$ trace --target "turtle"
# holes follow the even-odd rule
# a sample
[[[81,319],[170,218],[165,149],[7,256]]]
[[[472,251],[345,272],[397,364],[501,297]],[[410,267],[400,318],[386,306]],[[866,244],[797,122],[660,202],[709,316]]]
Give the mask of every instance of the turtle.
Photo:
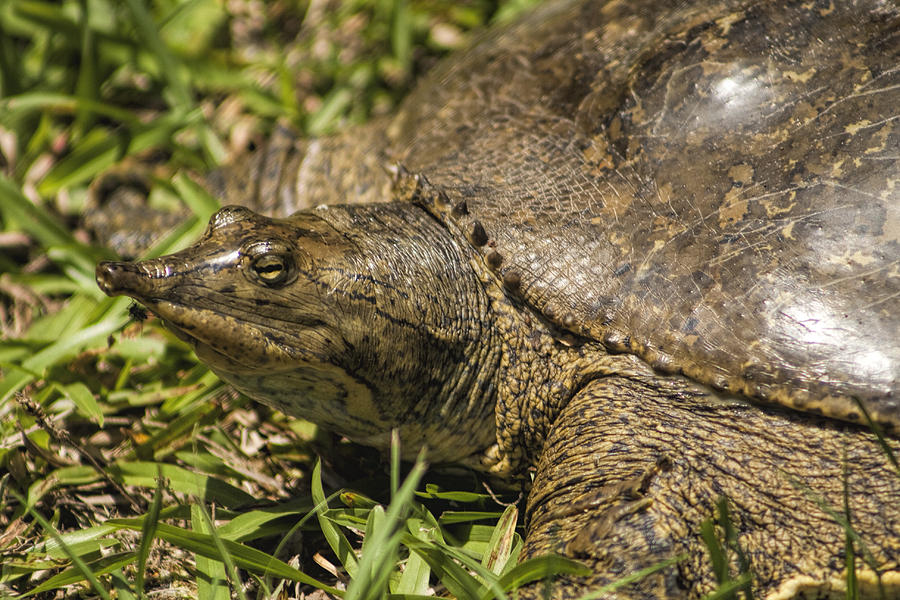
[[[468,465],[527,488],[525,558],[554,552],[583,562],[590,570],[519,590],[520,597],[575,598],[642,571],[646,576],[605,593],[619,599],[703,598],[728,572],[748,571],[754,596],[768,599],[844,597],[851,563],[862,597],[900,597],[900,474],[892,458],[900,449],[900,111],[900,7],[890,0],[805,1],[731,0],[571,0],[543,5],[513,25],[491,32],[426,75],[390,119],[331,138],[283,142],[247,161],[269,176],[259,181],[237,166],[209,178],[225,204],[193,247],[157,259],[99,263],[96,278],[105,294],[131,296],[165,321],[216,374],[252,399],[374,447],[386,448],[395,429],[407,458],[426,446],[430,461]],[[730,564],[714,565],[703,540],[724,505],[729,510],[719,525],[734,549]]]

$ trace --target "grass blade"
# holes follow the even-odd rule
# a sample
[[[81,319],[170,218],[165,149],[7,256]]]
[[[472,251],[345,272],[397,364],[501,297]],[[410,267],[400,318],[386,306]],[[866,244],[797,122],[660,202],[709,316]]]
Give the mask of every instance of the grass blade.
[[[330,520],[325,516],[323,511],[328,507],[321,481],[321,460],[317,460],[311,479],[311,494],[316,507],[317,515],[321,529],[329,545],[342,564],[345,570],[352,579],[358,571],[358,563],[352,547],[343,532]]]
[[[61,393],[73,402],[81,414],[96,421],[102,429],[104,422],[104,416],[102,411],[93,394],[87,386],[80,382],[77,382],[64,386],[57,384],[53,386]]]
[[[45,210],[41,210],[25,197],[14,183],[0,173],[0,210],[3,214],[4,221],[13,221],[24,231],[30,234],[45,247],[58,246],[79,246],[71,233],[67,230]]]
[[[220,537],[220,542],[236,566],[261,575],[271,575],[308,584],[340,597],[344,597],[344,592],[327,585],[320,581],[264,552]],[[221,559],[220,551],[210,535],[182,529],[165,523],[159,523],[157,530],[158,538],[196,554],[217,560]],[[141,529],[141,519],[114,519],[107,522],[110,526],[137,531]]]
[[[89,563],[82,563],[82,566],[76,566],[57,574],[17,598],[24,598],[86,581],[93,587],[95,582],[98,587],[100,582],[95,578],[117,570],[134,562],[135,554],[131,552],[123,552],[109,555]],[[109,596],[101,587],[102,593],[98,591],[98,596],[108,600]],[[90,578],[85,576],[86,571],[92,574]],[[99,589],[94,587],[95,592]]]
[[[370,515],[371,527],[367,527],[368,532],[363,544],[357,575],[348,587],[346,599],[351,600],[376,598],[386,592],[387,578],[393,569],[400,542],[406,534],[399,531],[403,519],[410,510],[415,490],[427,468],[424,459],[424,452],[421,452],[408,476],[392,499],[386,512],[379,506],[375,506]],[[394,460],[399,470],[399,452],[395,452]],[[398,448],[399,444],[395,443],[391,445]]]
[[[652,574],[672,566],[689,558],[685,553],[662,561],[654,565],[641,569],[614,582],[605,585],[598,589],[580,597],[579,600],[596,600],[620,588],[640,580]]]
[[[150,504],[148,514],[145,516],[141,534],[141,538],[138,550],[135,580],[135,586],[138,594],[142,600],[145,596],[144,587],[144,582],[147,560],[149,556],[155,536],[160,514],[162,498],[162,490],[164,483],[162,474],[160,473],[157,480],[158,484],[154,491],[154,494]]]
[[[246,596],[243,589],[243,586],[231,555],[225,545],[223,538],[219,535],[211,518],[203,505],[196,505],[196,513],[199,513],[202,522],[206,531],[212,540],[219,555],[220,560],[224,563],[224,569],[231,583],[231,587],[235,590],[239,600],[246,600]]]
[[[15,497],[21,504],[25,505],[27,510],[45,531],[49,532],[56,542],[74,564],[77,571],[82,577],[77,581],[86,580],[102,600],[110,600],[109,594],[100,583],[93,569],[85,563],[77,553],[73,552],[53,526],[35,509],[31,506],[26,504],[25,499],[9,487],[8,492]],[[129,560],[125,563],[117,564],[109,570],[112,570],[119,568],[133,559],[133,554],[129,553]],[[25,596],[41,592],[41,590],[33,590]]]
[[[566,574],[578,576],[585,576],[590,574],[591,570],[582,563],[568,558],[554,555],[547,555],[526,560],[512,568],[500,578],[498,583],[504,590],[509,591],[515,590],[529,583]],[[489,597],[485,595],[483,599]]]
[[[166,80],[176,108],[192,106],[192,95],[186,80],[184,68],[176,59],[166,46],[160,36],[159,31],[151,15],[144,4],[138,0],[125,0],[132,15],[140,38],[158,63],[158,69],[161,76]]]
[[[504,570],[509,560],[515,538],[515,529],[518,517],[518,511],[515,505],[510,504],[505,510],[495,528],[488,546],[489,550],[482,558],[482,566],[499,576]]]
[[[881,427],[873,420],[868,410],[859,398],[854,397],[853,399],[863,414],[865,422],[876,438],[882,450],[897,472],[900,477],[900,463],[897,458],[891,447],[887,442]]]

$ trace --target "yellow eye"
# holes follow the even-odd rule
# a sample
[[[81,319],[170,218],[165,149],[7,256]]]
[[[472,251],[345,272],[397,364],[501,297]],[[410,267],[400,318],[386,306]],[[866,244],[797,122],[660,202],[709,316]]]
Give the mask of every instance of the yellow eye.
[[[252,263],[252,269],[261,282],[269,286],[276,286],[283,283],[287,280],[289,272],[287,261],[285,256],[274,254],[265,254],[255,259]]]
[[[298,272],[295,261],[295,257],[297,250],[277,240],[266,240],[251,243],[244,247],[241,253],[243,257],[243,265],[242,270],[249,281],[272,288],[284,287],[296,279]]]

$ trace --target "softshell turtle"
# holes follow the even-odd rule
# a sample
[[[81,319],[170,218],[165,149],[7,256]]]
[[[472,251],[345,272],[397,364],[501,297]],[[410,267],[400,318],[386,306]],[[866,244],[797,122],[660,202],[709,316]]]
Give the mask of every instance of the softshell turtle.
[[[582,560],[594,574],[557,579],[550,590],[555,597],[573,597],[674,556],[687,557],[613,593],[622,598],[697,598],[715,588],[716,578],[700,532],[724,496],[758,598],[844,596],[848,520],[867,559],[856,564],[862,594],[900,598],[900,476],[886,456],[900,429],[900,12],[893,0],[830,2],[584,0],[547,6],[440,66],[422,83],[385,127],[302,145],[302,154],[277,153],[278,184],[233,186],[240,176],[225,173],[227,202],[263,195],[273,210],[325,204],[275,219],[233,205],[219,211],[196,246],[156,260],[99,264],[97,280],[107,294],[133,296],[168,323],[214,371],[248,396],[371,445],[384,448],[396,427],[409,456],[427,444],[431,460],[461,462],[514,479],[534,467],[527,509],[526,557],[552,551]],[[887,434],[884,446],[875,441],[872,424]]]

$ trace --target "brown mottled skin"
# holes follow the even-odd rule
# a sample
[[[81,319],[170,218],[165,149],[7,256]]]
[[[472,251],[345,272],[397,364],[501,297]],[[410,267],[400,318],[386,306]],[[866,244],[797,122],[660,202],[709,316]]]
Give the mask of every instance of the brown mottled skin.
[[[510,478],[536,467],[528,501],[526,557],[554,551],[583,561],[593,572],[521,591],[527,597],[571,598],[676,555],[687,558],[611,595],[622,599],[700,598],[717,585],[700,530],[726,496],[740,544],[750,560],[754,593],[758,598],[843,597],[845,532],[834,516],[846,511],[871,560],[857,559],[862,596],[900,598],[900,478],[864,421],[861,404],[888,435],[887,443],[897,454],[900,419],[900,9],[890,1],[824,2],[585,0],[549,6],[441,66],[419,86],[392,121],[338,138],[298,142],[282,139],[255,158],[259,181],[225,170],[210,183],[226,201],[262,206],[277,216],[298,208],[307,210],[274,220],[235,206],[219,211],[198,244],[172,256],[136,263],[101,263],[96,274],[104,292],[135,297],[172,326],[216,373],[253,398],[380,448],[396,426],[408,456],[426,444],[433,460],[463,462]]]

